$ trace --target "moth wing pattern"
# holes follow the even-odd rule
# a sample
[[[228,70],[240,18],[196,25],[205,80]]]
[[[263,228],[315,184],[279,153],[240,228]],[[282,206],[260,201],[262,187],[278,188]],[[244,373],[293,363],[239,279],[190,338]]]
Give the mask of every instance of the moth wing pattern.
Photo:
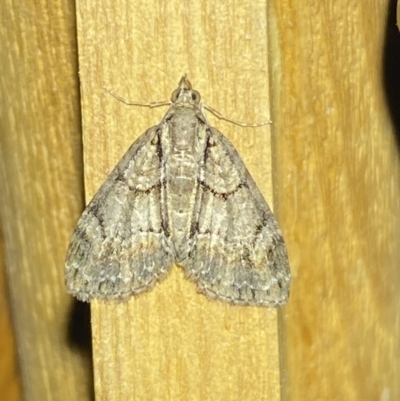
[[[153,287],[159,279],[165,276],[172,266],[174,257],[168,232],[168,223],[165,202],[161,201],[165,190],[162,176],[163,172],[160,153],[161,148],[157,126],[148,130],[132,145],[93,198],[83,213],[75,229],[67,252],[66,261],[65,278],[68,291],[82,301],[88,301],[93,298],[108,299],[123,299],[132,294],[138,294]]]
[[[190,250],[185,260],[180,263],[185,268],[187,276],[198,284],[199,290],[212,298],[239,305],[258,305],[274,307],[284,304],[288,300],[290,281],[290,270],[285,243],[275,218],[247,169],[230,141],[214,128],[209,127],[203,162],[199,172],[198,187],[193,214],[189,242]]]
[[[212,298],[232,304],[277,307],[287,302],[290,285],[290,269],[285,243],[275,218],[240,157],[230,141],[217,130],[209,126],[202,110],[199,94],[184,75],[172,95],[170,107],[160,124],[147,130],[130,148],[108,177],[82,214],[73,234],[66,256],[65,278],[68,291],[80,300],[89,301],[94,298],[106,299],[125,299],[151,289],[160,280],[165,277],[175,261],[183,268],[190,279],[197,283],[199,290]]]

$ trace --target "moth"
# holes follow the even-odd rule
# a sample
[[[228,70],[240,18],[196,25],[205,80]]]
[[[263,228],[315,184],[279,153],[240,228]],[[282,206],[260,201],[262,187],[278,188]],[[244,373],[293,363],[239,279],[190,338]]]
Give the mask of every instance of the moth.
[[[286,303],[289,294],[290,280],[289,262],[285,243],[275,218],[233,145],[217,130],[209,125],[202,110],[199,93],[194,89],[185,75],[171,97],[172,104],[160,124],[150,128],[134,142],[87,206],[77,224],[67,251],[65,271],[65,280],[68,291],[82,301],[98,298],[106,300],[127,298],[149,290],[167,275],[174,263],[182,267],[187,277],[196,283],[199,290],[210,298],[234,304],[276,307]]]

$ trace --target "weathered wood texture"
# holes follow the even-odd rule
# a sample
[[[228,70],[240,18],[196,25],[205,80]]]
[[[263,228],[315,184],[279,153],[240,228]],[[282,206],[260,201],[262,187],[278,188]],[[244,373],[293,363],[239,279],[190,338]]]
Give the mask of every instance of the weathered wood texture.
[[[279,359],[276,312],[254,308],[234,308],[205,299],[176,267],[169,278],[151,292],[121,305],[94,303],[92,316],[97,400],[279,400],[280,374],[284,401],[335,400],[400,400],[399,371],[399,248],[400,167],[397,142],[383,82],[388,7],[396,2],[369,0],[362,2],[314,2],[281,0],[248,2],[164,1],[148,2],[118,0],[111,2],[78,2],[78,19],[87,201],[138,134],[159,121],[166,110],[128,107],[102,90],[104,85],[133,100],[153,101],[167,98],[185,71],[207,102],[229,117],[253,122],[270,117],[269,93],[272,99],[273,167],[276,211],[287,241],[294,277],[291,298],[281,320],[283,328]],[[65,344],[65,329],[70,299],[63,291],[62,267],[64,252],[81,204],[79,126],[73,47],[75,35],[69,8],[58,5],[48,9],[44,3],[20,7],[7,0],[0,6],[3,13],[1,58],[0,211],[3,222],[6,261],[9,272],[23,380],[28,400],[87,399],[88,371],[81,356],[72,354]],[[232,140],[271,204],[272,200],[269,127],[243,129],[210,116],[210,121]]]
[[[390,70],[390,55],[384,56],[384,51],[395,51],[385,42],[389,39],[386,32],[395,29],[395,14],[388,19],[389,1],[358,1],[316,2],[277,0],[271,3],[269,13],[271,24],[270,41],[273,51],[272,87],[274,134],[277,139],[276,176],[278,213],[290,252],[294,279],[290,301],[285,311],[287,367],[290,385],[284,387],[287,392],[284,399],[293,401],[318,400],[400,400],[399,374],[400,304],[398,293],[400,285],[400,177],[398,145],[394,127],[387,107],[394,99],[388,99],[384,84],[384,72]],[[390,86],[397,86],[400,68]],[[392,20],[393,26],[385,25]]]
[[[0,212],[4,237],[4,252],[9,281],[14,323],[24,391],[24,400],[29,401],[82,400],[89,399],[91,391],[89,381],[91,365],[73,349],[68,342],[68,323],[72,300],[65,292],[63,280],[63,263],[68,240],[83,203],[81,181],[82,176],[80,118],[78,95],[76,46],[75,41],[75,12],[71,2],[16,2],[5,0],[0,5],[2,17],[0,27],[0,119],[1,123],[0,144]],[[1,335],[10,336],[4,330]],[[1,391],[1,400],[5,393]]]
[[[205,101],[229,117],[254,122],[265,120],[269,117],[269,89],[267,27],[267,6],[265,1],[210,2],[206,1],[166,1],[151,2],[118,0],[111,2],[78,2],[78,35],[84,130],[85,175],[88,200],[134,140],[149,127],[159,122],[166,110],[125,105],[103,90],[104,85],[126,98],[142,101],[155,101],[169,98],[183,73],[187,72],[193,85],[202,95]],[[196,291],[196,286],[185,279],[182,271],[175,267],[169,277],[152,291],[124,303],[93,302],[92,317],[96,395],[99,400],[280,400],[277,310],[237,307],[210,301]],[[233,141],[270,203],[272,203],[270,139],[270,127],[244,128],[209,117],[212,122]]]
[[[22,398],[20,373],[19,375],[15,342],[10,313],[10,305],[8,295],[4,258],[4,241],[0,232],[0,356],[0,389],[1,399],[9,401],[20,401]]]

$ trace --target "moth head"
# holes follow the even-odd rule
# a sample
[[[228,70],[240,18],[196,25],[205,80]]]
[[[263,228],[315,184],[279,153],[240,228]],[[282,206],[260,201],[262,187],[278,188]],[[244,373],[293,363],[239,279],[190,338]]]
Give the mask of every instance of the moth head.
[[[179,83],[179,87],[172,93],[171,100],[174,103],[178,102],[189,103],[195,105],[199,105],[201,96],[198,91],[194,90],[190,82],[184,74]]]

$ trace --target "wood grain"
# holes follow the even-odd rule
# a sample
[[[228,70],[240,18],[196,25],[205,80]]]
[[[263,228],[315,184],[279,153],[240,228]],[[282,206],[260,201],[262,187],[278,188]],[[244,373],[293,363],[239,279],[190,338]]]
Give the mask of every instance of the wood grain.
[[[84,129],[85,175],[88,201],[131,143],[149,127],[159,122],[166,110],[127,106],[104,91],[104,85],[126,98],[141,101],[168,100],[183,73],[187,72],[192,83],[207,103],[231,118],[253,122],[269,120],[268,51],[265,1],[208,2],[204,1],[158,1],[149,6],[147,2],[119,0],[111,2],[78,2],[78,34]],[[196,291],[196,286],[185,279],[181,270],[174,268],[171,275],[151,292],[132,299],[127,303],[92,303],[92,319],[96,400],[280,400],[277,310],[236,307],[210,301]],[[251,171],[271,205],[272,201],[270,127],[245,129],[210,117],[210,121],[231,139]]]
[[[359,1],[314,2],[279,0],[270,3],[271,47],[275,56],[272,74],[273,115],[277,152],[277,203],[283,231],[288,244],[294,277],[290,302],[285,312],[287,366],[289,381],[284,399],[293,401],[316,400],[400,400],[399,374],[400,302],[398,295],[400,280],[399,260],[400,216],[400,165],[394,127],[390,118],[383,80],[386,41],[386,24],[390,1]]]
[[[15,340],[13,335],[13,331],[10,313],[10,304],[8,295],[8,291],[6,279],[4,249],[4,241],[0,231],[0,334],[1,338],[0,345],[0,353],[1,357],[0,362],[0,392],[2,399],[9,401],[19,401],[22,399],[21,384],[21,379],[18,368],[17,355]]]
[[[397,1],[396,15],[397,25],[398,29],[400,26],[400,1]]]
[[[234,143],[271,205],[273,199],[271,157],[276,190],[276,209],[288,246],[294,277],[292,296],[280,321],[282,342],[278,353],[277,311],[252,308],[235,308],[205,299],[177,268],[151,292],[126,303],[92,305],[97,400],[280,400],[280,374],[285,401],[328,400],[400,400],[399,382],[399,269],[399,154],[383,86],[385,33],[389,1],[313,3],[303,1],[209,2],[143,2],[121,0],[112,2],[77,2],[85,152],[85,175],[88,200],[134,139],[161,119],[166,110],[126,106],[103,91],[103,85],[135,101],[166,100],[185,71],[205,101],[229,117],[252,122],[268,119],[271,92],[274,147],[272,156],[268,128],[243,128],[208,117]],[[7,0],[0,6],[6,16],[1,27],[0,133],[0,211],[4,230],[5,258],[9,274],[25,398],[29,400],[65,400],[65,393],[74,399],[89,399],[90,368],[82,357],[66,345],[66,328],[72,300],[64,293],[62,267],[68,239],[81,207],[79,112],[77,105],[73,12],[66,4],[50,8],[39,2],[22,8]]]
[[[0,4],[2,19],[0,27],[0,88],[0,211],[4,236],[4,253],[8,276],[25,400],[29,401],[82,400],[90,399],[90,362],[68,344],[68,325],[73,300],[66,294],[63,281],[63,266],[67,243],[83,204],[81,185],[82,177],[80,121],[78,100],[77,67],[75,39],[75,15],[71,2],[15,2],[7,0]],[[10,400],[3,391],[0,398]]]

